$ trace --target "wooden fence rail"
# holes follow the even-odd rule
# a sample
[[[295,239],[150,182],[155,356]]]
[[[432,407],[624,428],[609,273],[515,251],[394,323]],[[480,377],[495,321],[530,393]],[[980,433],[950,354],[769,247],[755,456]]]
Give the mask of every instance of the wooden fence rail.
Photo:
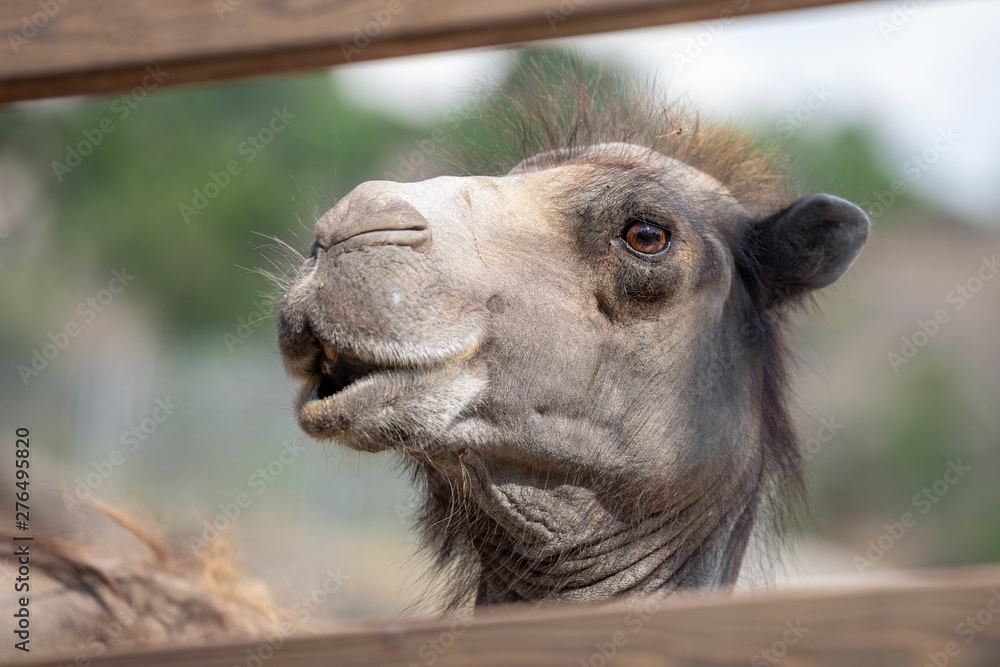
[[[529,611],[505,610],[476,618],[433,624],[391,624],[308,637],[294,636],[283,639],[276,650],[266,641],[89,657],[92,667],[123,667],[127,665],[227,667],[238,665],[277,667],[318,667],[327,665],[425,667],[548,667],[556,664],[571,667],[703,665],[894,667],[1000,665],[1000,566],[914,574],[912,580],[835,590],[715,599],[647,599],[622,607],[563,607]],[[31,663],[38,666],[75,665],[78,655]]]
[[[110,93],[144,85],[175,85],[324,67],[352,61],[558,37],[695,20],[725,20],[747,14],[831,4],[850,0],[503,0],[150,0],[143,2],[107,2],[103,0],[3,0],[0,9],[0,102],[64,95]],[[149,67],[161,75],[151,77]]]

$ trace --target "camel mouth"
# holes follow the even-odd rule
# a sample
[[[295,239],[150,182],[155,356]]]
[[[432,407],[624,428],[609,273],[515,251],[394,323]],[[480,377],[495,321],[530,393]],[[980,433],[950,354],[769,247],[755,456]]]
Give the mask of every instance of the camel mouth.
[[[419,370],[420,365],[415,363],[377,361],[370,357],[364,357],[341,350],[337,350],[325,344],[320,344],[321,351],[313,365],[314,370],[303,384],[299,400],[301,411],[309,410],[314,411],[321,406],[326,410],[332,409],[333,404],[374,385],[389,377]]]
[[[300,427],[310,436],[321,440],[334,439],[354,429],[362,413],[388,402],[394,384],[398,385],[405,376],[414,374],[419,370],[412,366],[408,367],[376,363],[341,351],[331,359],[329,353],[317,363],[317,371],[303,383],[295,401],[295,412]]]
[[[371,362],[343,352],[338,352],[327,346],[323,346],[324,356],[320,363],[320,369],[318,383],[315,389],[316,400],[323,400],[344,391],[354,384],[365,378],[375,374],[392,370],[393,366]]]
[[[364,427],[365,423],[388,410],[399,409],[397,403],[435,371],[471,356],[477,347],[475,342],[456,354],[428,359],[384,359],[373,355],[359,356],[358,351],[347,352],[317,341],[318,352],[312,366],[313,370],[304,381],[295,401],[295,413],[300,427],[309,435],[318,439],[338,439],[347,433]]]

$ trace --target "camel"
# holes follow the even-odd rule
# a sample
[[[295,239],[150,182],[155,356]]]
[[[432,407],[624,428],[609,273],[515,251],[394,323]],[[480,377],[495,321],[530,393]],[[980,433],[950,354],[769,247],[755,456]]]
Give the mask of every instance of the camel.
[[[656,101],[650,91],[606,73],[591,79],[566,70],[549,79],[537,72],[486,100],[497,146],[465,156],[470,173],[408,182],[363,182],[317,220],[309,255],[285,286],[277,322],[284,369],[302,385],[292,403],[299,425],[311,437],[362,452],[396,451],[406,461],[423,496],[424,541],[453,585],[446,609],[514,603],[626,600],[638,595],[731,587],[736,578],[752,531],[773,529],[778,536],[803,496],[802,461],[788,414],[788,317],[847,271],[866,241],[870,223],[861,208],[829,194],[793,198],[771,159],[748,135]],[[47,609],[59,610],[57,630],[36,632],[37,649],[87,644],[93,651],[171,641],[199,642],[283,632],[285,620],[258,589],[241,579],[224,552],[191,564],[171,554],[160,539],[107,510],[146,550],[142,558],[121,558],[63,541],[39,540],[34,546],[36,573],[54,582],[43,598]]]
[[[317,220],[310,252],[286,291],[277,322],[285,371],[302,385],[293,402],[297,421],[308,436],[363,452],[396,451],[407,460],[425,496],[422,523],[426,544],[454,581],[451,605],[625,599],[635,595],[732,586],[756,524],[782,527],[802,494],[802,463],[788,413],[788,353],[785,338],[789,315],[846,272],[867,239],[870,221],[858,206],[828,194],[791,198],[783,181],[748,136],[723,125],[710,125],[680,108],[659,106],[637,86],[623,87],[605,75],[565,91],[537,82],[494,99],[496,136],[511,137],[516,153],[496,174],[437,177],[411,183],[372,181],[361,184]]]

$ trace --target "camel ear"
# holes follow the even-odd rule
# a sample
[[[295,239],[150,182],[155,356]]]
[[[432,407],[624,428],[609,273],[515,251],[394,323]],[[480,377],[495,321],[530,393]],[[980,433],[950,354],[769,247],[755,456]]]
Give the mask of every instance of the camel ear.
[[[828,194],[819,194],[802,198],[787,208],[756,224],[751,231],[752,241],[750,251],[754,256],[767,305],[779,305],[807,292],[827,286],[839,278],[852,263],[867,239],[870,226],[868,218],[861,208],[843,199]]]

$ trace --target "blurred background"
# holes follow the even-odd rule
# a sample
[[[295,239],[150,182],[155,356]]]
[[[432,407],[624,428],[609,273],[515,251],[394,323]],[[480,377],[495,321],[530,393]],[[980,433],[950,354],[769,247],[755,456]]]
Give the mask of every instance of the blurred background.
[[[318,586],[330,568],[350,578],[320,612],[331,619],[410,618],[424,613],[425,565],[409,529],[414,494],[391,456],[356,455],[308,441],[298,433],[289,407],[294,388],[282,372],[275,339],[274,290],[259,270],[281,272],[298,262],[278,241],[305,252],[314,219],[363,180],[421,177],[427,150],[443,146],[438,130],[476,133],[470,102],[481,84],[500,85],[523,53],[498,48],[357,64],[331,71],[227,85],[156,90],[157,82],[119,97],[50,100],[7,107],[0,116],[0,440],[9,443],[20,425],[32,429],[34,481],[58,492],[68,507],[91,495],[121,506],[147,508],[181,546],[210,533],[209,523],[231,541],[247,574],[267,581],[285,605]],[[743,2],[734,2],[734,19],[547,42],[546,46],[596,63],[607,59],[658,79],[665,89],[713,117],[751,126],[770,147],[791,154],[800,190],[833,192],[866,207],[874,221],[871,242],[847,278],[821,296],[819,316],[805,318],[794,339],[798,360],[796,420],[807,449],[813,509],[782,581],[798,585],[832,576],[864,580],[882,571],[1000,561],[1000,281],[996,259],[1000,251],[1000,45],[995,38],[1000,3],[958,1],[949,3],[856,3],[786,14],[739,17]],[[246,508],[233,505],[241,491],[252,499]],[[914,517],[902,532],[895,526],[906,512]]]

